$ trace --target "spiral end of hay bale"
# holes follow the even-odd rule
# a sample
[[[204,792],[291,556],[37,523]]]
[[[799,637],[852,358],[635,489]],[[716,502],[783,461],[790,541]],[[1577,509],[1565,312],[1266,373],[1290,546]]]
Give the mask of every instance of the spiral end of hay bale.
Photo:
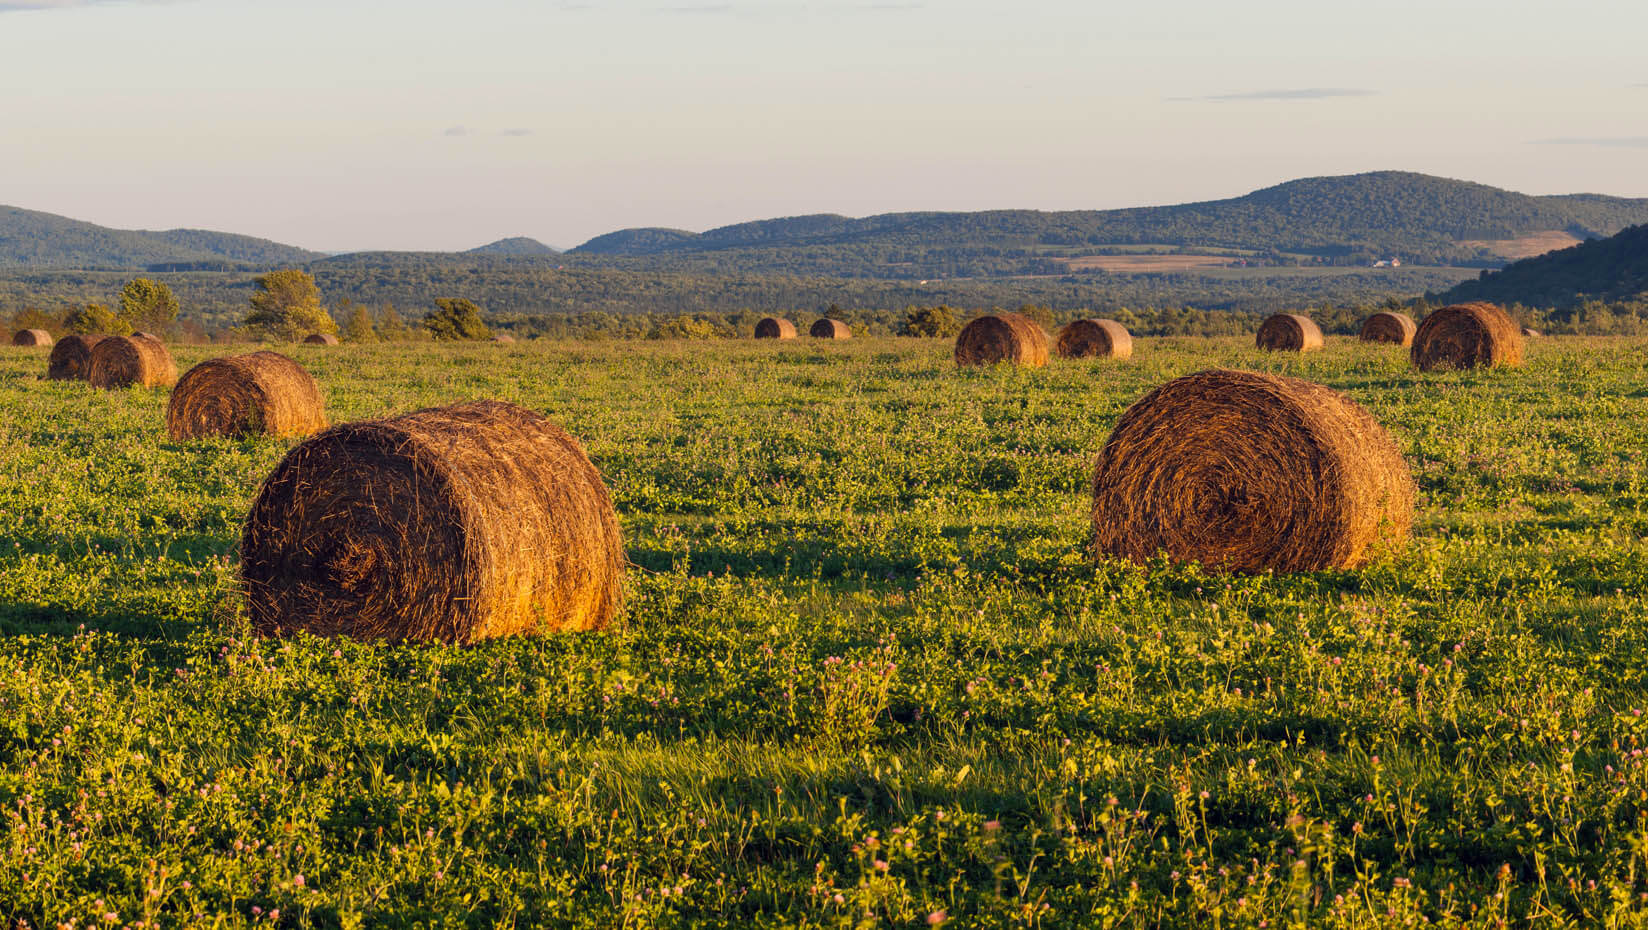
[[[571,436],[536,413],[502,402],[480,401],[334,427],[296,446],[265,481],[247,518],[242,540],[242,572],[254,628],[265,636],[303,631],[369,640],[465,642],[526,633],[595,630],[608,625],[620,604],[623,555],[617,520],[600,475]]]
[[[1124,360],[1131,357],[1133,349],[1133,338],[1123,325],[1113,320],[1092,319],[1073,321],[1060,331],[1055,346],[1056,354],[1063,358],[1085,358],[1092,357]]]
[[[1307,317],[1295,314],[1275,314],[1265,320],[1256,334],[1256,347],[1271,351],[1303,352],[1321,350],[1324,345],[1324,337],[1315,323]]]
[[[336,346],[340,344],[338,337],[332,334],[314,333],[306,337],[302,342],[307,345]]]
[[[1363,342],[1399,345],[1404,347],[1411,346],[1418,325],[1406,314],[1386,311],[1373,314],[1365,320],[1359,334],[1359,340]]]
[[[239,438],[256,435],[277,436],[305,436],[327,427],[323,399],[318,386],[312,376],[292,359],[274,352],[262,351],[245,355],[217,358],[201,363],[185,373],[171,392],[166,415],[168,434],[175,441],[217,437]]]
[[[1177,562],[1197,562],[1214,570],[1238,572],[1303,571],[1358,567],[1383,548],[1401,546],[1409,537],[1416,491],[1409,470],[1391,437],[1366,410],[1329,388],[1301,380],[1251,372],[1210,370],[1179,378],[1153,391],[1124,412],[1100,455],[1093,480],[1093,554],[1143,562],[1163,552]]]
[[[44,347],[53,345],[53,339],[48,331],[40,329],[23,329],[14,334],[12,338],[12,345],[18,347]]]
[[[48,367],[47,378],[51,380],[86,380],[88,376],[89,360],[92,348],[105,337],[100,335],[71,334],[56,342],[48,359]]]
[[[811,338],[832,339],[851,339],[851,331],[845,322],[829,319],[820,319],[810,326],[809,334]]]
[[[175,363],[164,345],[156,340],[144,337],[108,337],[98,341],[90,350],[87,363],[87,379],[92,386],[107,389],[117,389],[135,385],[148,388],[172,386],[178,378]]]
[[[1520,367],[1523,363],[1523,337],[1520,328],[1502,308],[1484,301],[1443,307],[1431,313],[1418,327],[1411,347],[1410,358],[1413,365],[1423,371],[1485,367]]]
[[[756,339],[794,339],[797,335],[797,331],[794,325],[785,319],[769,317],[758,322],[755,328],[754,335]]]
[[[1031,367],[1045,366],[1050,358],[1047,335],[1036,322],[1020,314],[1004,313],[979,317],[968,323],[958,335],[954,352],[955,363],[960,366],[989,365],[1005,362]]]

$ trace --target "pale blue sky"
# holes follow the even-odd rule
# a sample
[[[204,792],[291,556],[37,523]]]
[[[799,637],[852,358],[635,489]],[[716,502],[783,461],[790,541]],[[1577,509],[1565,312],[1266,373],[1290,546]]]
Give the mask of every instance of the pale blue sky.
[[[1396,168],[1463,178],[1535,193],[1586,191],[1648,197],[1648,5],[1635,0],[1574,0],[1523,10],[1497,0],[1391,0],[1350,5],[1296,0],[1174,0],[1121,4],[1072,0],[769,0],[591,0],[587,2],[284,0],[0,0],[0,202],[126,228],[204,227],[254,234],[321,250],[465,248],[515,234],[566,247],[626,225],[704,228],[750,219],[818,212],[1107,208],[1232,196],[1293,177]]]

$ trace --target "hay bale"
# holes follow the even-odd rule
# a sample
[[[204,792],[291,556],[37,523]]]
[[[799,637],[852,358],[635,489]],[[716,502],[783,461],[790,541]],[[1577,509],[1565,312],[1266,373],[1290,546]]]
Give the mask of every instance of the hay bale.
[[[41,347],[53,345],[53,339],[48,331],[40,329],[25,329],[17,332],[12,338],[12,345],[20,347]]]
[[[507,334],[498,334],[493,336],[491,341],[498,344],[513,344],[517,341],[513,337]]]
[[[1075,320],[1060,331],[1055,346],[1056,353],[1063,358],[1084,358],[1093,357],[1123,360],[1130,358],[1133,350],[1133,341],[1130,334],[1123,325],[1113,320],[1101,319]]]
[[[1122,415],[1099,457],[1093,482],[1093,552],[1143,562],[1163,552],[1176,561],[1196,561],[1211,569],[1238,572],[1318,570],[1359,566],[1383,547],[1401,545],[1409,536],[1416,492],[1409,470],[1391,437],[1363,408],[1331,389],[1302,380],[1252,372],[1211,370],[1179,378],[1150,392]]]
[[[1295,314],[1275,314],[1265,320],[1256,334],[1257,348],[1274,351],[1307,352],[1323,349],[1324,343],[1323,335],[1315,323],[1307,317]]]
[[[1537,338],[1542,336],[1541,331],[1527,327],[1522,327],[1522,335],[1526,338]]]
[[[249,354],[217,358],[199,364],[185,373],[171,392],[166,418],[168,433],[176,441],[210,437],[283,436],[305,436],[327,427],[322,395],[313,377],[294,360],[269,350]]]
[[[91,348],[86,365],[87,380],[94,387],[112,389],[135,385],[148,388],[172,386],[177,380],[176,366],[166,347],[159,341],[144,337],[108,337],[100,340]]]
[[[132,335],[133,338],[144,338],[163,343],[164,341],[161,337],[153,333],[145,331],[135,331]]]
[[[520,633],[593,630],[606,626],[618,608],[624,557],[617,520],[600,475],[571,436],[535,412],[507,403],[478,401],[334,427],[294,447],[263,484],[246,520],[242,545],[243,574],[254,629],[267,636],[302,631],[367,639],[468,642]]]
[[[1417,326],[1409,315],[1401,313],[1385,311],[1373,314],[1365,320],[1359,335],[1359,340],[1363,342],[1392,344],[1405,347],[1411,345]]]
[[[93,347],[107,337],[99,334],[69,334],[56,342],[49,357],[47,378],[53,380],[86,380],[88,376],[90,355]]]
[[[812,338],[835,339],[851,339],[851,331],[845,322],[829,319],[820,319],[810,327],[809,334]]]
[[[756,339],[792,339],[797,337],[797,331],[793,324],[784,319],[769,317],[758,322],[755,328],[754,335]]]
[[[311,345],[335,346],[340,344],[337,336],[331,334],[315,333],[306,337],[303,341],[304,344]]]
[[[1520,328],[1504,310],[1490,303],[1474,302],[1441,308],[1431,313],[1418,327],[1410,352],[1411,363],[1423,371],[1440,369],[1506,366],[1517,367],[1523,364],[1523,339]]]
[[[1015,312],[980,316],[968,323],[958,335],[954,352],[957,365],[988,365],[1005,362],[1032,367],[1043,367],[1050,359],[1047,335],[1038,324],[1029,318]]]

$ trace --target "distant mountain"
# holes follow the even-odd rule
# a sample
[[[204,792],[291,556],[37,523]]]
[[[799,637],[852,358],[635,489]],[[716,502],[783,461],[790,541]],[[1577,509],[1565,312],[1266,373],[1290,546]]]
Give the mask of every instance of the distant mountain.
[[[560,251],[529,237],[509,237],[475,248],[467,250],[464,254],[481,255],[525,256],[540,256],[559,255]]]
[[[1438,295],[1435,299],[1451,303],[1470,299],[1563,309],[1571,308],[1589,299],[1608,301],[1648,301],[1648,225],[1637,225],[1608,238],[1599,239],[1511,264],[1498,272],[1486,273],[1479,280],[1468,281]]]
[[[318,253],[252,237],[201,230],[182,229],[159,232],[116,230],[47,213],[0,206],[0,267],[29,267],[140,270],[156,266],[158,270],[225,270],[243,266],[292,265],[323,257]]]
[[[677,230],[639,229],[606,234],[574,249],[568,254],[632,259],[628,266],[707,271],[736,266],[748,271],[837,274],[888,278],[1065,272],[1072,257],[1151,247],[1164,251],[1191,249],[1236,250],[1284,263],[1294,260],[1355,264],[1376,258],[1397,257],[1408,263],[1493,265],[1538,250],[1615,232],[1630,224],[1648,222],[1648,201],[1587,194],[1536,197],[1473,183],[1404,172],[1375,173],[1296,180],[1231,199],[1173,206],[1101,211],[1002,210],[968,213],[897,213],[856,219],[833,215],[814,215],[737,224],[697,234]]]

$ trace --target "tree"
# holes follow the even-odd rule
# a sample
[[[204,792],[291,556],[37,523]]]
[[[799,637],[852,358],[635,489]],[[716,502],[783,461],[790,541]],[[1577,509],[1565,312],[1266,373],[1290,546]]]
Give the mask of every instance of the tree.
[[[372,319],[365,305],[355,305],[353,313],[343,330],[342,337],[345,341],[353,343],[363,343],[376,342],[378,338]]]
[[[935,307],[919,308],[912,306],[907,308],[906,317],[898,330],[898,334],[904,336],[931,337],[950,337],[959,333],[960,325],[950,307],[943,305]]]
[[[259,336],[287,341],[297,341],[309,335],[319,333],[336,335],[338,326],[321,304],[319,292],[312,276],[301,270],[289,269],[267,273],[255,279],[256,289],[249,300],[251,309],[244,321],[248,329]]]
[[[69,333],[88,334],[105,334],[117,332],[121,324],[115,313],[100,304],[91,303],[70,312],[65,320],[65,328]]]
[[[10,328],[14,333],[29,329],[41,329],[50,332],[55,336],[61,331],[61,321],[34,307],[28,307],[13,316]]]
[[[118,299],[119,304],[118,321],[124,328],[169,336],[179,313],[179,303],[169,287],[163,283],[140,277],[129,282],[121,289]]]
[[[439,298],[435,300],[438,310],[425,315],[421,326],[437,341],[461,340],[482,340],[490,338],[491,332],[481,318],[479,306],[466,299]]]
[[[409,336],[409,330],[392,303],[386,303],[378,316],[376,329],[379,337],[382,341],[394,342],[405,341]]]

